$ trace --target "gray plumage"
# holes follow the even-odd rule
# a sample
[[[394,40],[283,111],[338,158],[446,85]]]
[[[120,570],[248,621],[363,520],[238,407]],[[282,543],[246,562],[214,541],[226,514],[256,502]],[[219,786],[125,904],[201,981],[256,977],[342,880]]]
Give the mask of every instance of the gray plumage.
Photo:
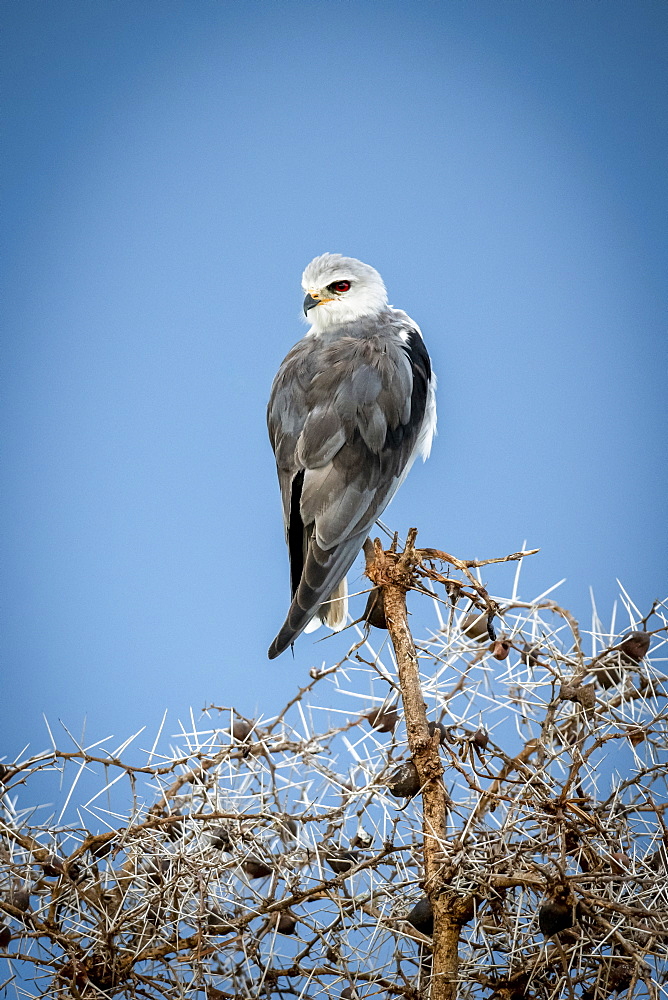
[[[344,580],[371,527],[391,499],[418,453],[428,454],[435,426],[434,377],[418,326],[403,312],[388,306],[383,281],[374,269],[357,260],[327,253],[311,262],[304,273],[305,311],[314,324],[304,338],[294,346],[280,366],[272,387],[267,416],[269,433],[277,464],[291,572],[292,602],[285,622],[268,653],[272,659],[290,645],[317,614],[332,625],[343,624]]]

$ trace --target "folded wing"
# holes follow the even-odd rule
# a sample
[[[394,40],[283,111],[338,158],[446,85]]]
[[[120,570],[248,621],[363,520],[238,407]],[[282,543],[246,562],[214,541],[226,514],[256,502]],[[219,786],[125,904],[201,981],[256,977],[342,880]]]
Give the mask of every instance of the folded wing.
[[[268,427],[278,466],[291,571],[292,602],[284,624],[269,650],[270,659],[276,657],[296,639],[349,570],[375,520],[380,516],[409,469],[424,433],[425,421],[432,421],[433,393],[430,360],[417,328],[391,323],[370,336],[339,336],[328,343],[308,336],[289,353],[275,378],[268,409]]]

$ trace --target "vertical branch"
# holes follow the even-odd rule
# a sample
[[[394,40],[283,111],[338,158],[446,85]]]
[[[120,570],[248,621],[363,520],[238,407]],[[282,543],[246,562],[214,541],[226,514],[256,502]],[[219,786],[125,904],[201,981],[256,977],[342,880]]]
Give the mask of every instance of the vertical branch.
[[[377,540],[375,547],[376,560],[368,572],[373,582],[382,587],[386,624],[395,652],[406,723],[409,748],[422,785],[424,886],[433,910],[433,946],[430,1000],[454,1000],[457,994],[458,944],[462,920],[457,908],[447,894],[442,849],[446,833],[446,794],[442,779],[443,769],[439,753],[440,735],[438,730],[430,737],[423,694],[420,682],[417,656],[407,617],[406,594],[415,581],[415,569],[418,559],[414,547],[417,530],[410,529],[404,551],[398,557],[392,552],[383,552]]]

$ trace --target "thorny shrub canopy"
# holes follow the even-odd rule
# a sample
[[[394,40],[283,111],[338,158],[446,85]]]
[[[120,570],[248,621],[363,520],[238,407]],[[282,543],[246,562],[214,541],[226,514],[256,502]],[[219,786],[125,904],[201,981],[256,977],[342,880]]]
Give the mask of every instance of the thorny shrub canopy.
[[[244,997],[419,997],[428,985],[431,927],[421,884],[421,809],[416,789],[397,787],[393,775],[409,761],[393,656],[384,632],[355,627],[355,642],[342,662],[313,670],[287,707],[274,718],[241,719],[231,707],[210,707],[175,736],[168,750],[164,734],[145,752],[104,739],[85,747],[66,734],[53,735],[50,749],[3,763],[0,908],[7,997],[239,998]],[[460,931],[460,997],[574,997],[590,1000],[619,995],[658,998],[666,995],[668,929],[665,693],[666,605],[640,611],[622,594],[617,620],[604,625],[596,616],[586,630],[549,599],[497,598],[496,640],[471,625],[476,614],[464,583],[410,598],[423,618],[431,611],[431,626],[415,630],[427,715],[438,727],[449,804],[447,837],[441,846],[450,892],[470,902],[470,918]],[[27,807],[31,786],[46,781],[53,806]]]

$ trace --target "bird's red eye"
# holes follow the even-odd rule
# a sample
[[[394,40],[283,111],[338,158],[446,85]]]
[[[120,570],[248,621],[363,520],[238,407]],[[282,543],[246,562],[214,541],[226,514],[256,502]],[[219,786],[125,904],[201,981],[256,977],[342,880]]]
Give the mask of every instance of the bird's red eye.
[[[345,280],[335,282],[328,286],[330,290],[337,292],[345,292],[349,290],[352,282]]]

